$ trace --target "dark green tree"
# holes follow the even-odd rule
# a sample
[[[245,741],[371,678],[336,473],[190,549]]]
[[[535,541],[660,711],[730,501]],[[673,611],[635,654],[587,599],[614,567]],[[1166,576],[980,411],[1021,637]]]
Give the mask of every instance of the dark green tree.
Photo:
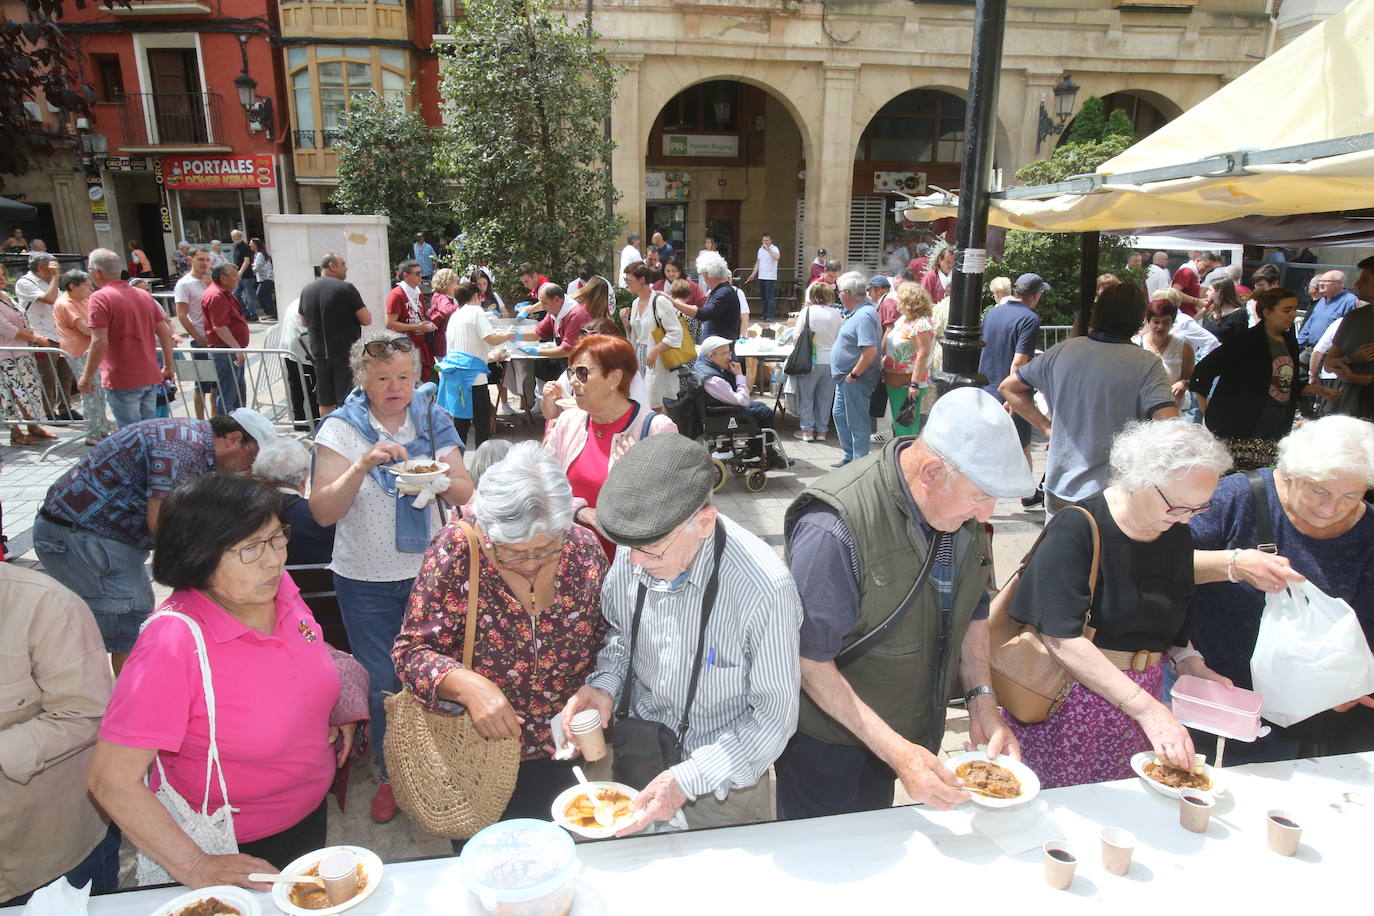
[[[418,111],[409,107],[409,93],[388,99],[372,94],[353,96],[334,145],[339,155],[339,184],[331,200],[342,213],[384,215],[389,217],[388,243],[393,265],[410,254],[416,232],[425,232],[436,242],[453,220],[452,195],[441,150],[441,132],[426,125]]]
[[[614,100],[616,73],[585,22],[570,23],[565,12],[551,0],[468,0],[455,30],[456,44],[441,62],[442,92],[452,133],[446,151],[451,170],[457,222],[463,233],[458,262],[487,262],[496,273],[500,289],[517,289],[516,267],[528,261],[540,272],[562,281],[586,261],[608,276],[607,254],[622,222],[606,210],[617,199],[608,165],[614,142],[602,132]]]
[[[1107,120],[1104,104],[1099,96],[1089,96],[1082,104],[1079,112],[1074,118],[1068,129],[1067,143],[1076,144],[1100,140],[1104,136]]]
[[[1129,116],[1125,110],[1119,108],[1113,110],[1108,117],[1104,129],[1103,138],[1120,137],[1128,138],[1131,142],[1135,141],[1136,137],[1133,125]]]

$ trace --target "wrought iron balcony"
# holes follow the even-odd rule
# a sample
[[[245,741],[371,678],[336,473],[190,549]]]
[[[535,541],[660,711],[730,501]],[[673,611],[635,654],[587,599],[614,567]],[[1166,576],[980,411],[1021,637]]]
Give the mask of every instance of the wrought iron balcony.
[[[124,95],[121,112],[126,146],[205,145],[224,142],[220,116],[220,95],[216,93],[133,93]]]

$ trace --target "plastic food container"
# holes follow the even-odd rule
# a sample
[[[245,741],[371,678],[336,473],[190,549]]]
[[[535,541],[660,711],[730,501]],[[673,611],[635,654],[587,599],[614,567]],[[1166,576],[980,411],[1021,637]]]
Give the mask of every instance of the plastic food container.
[[[1260,715],[1264,698],[1256,692],[1239,688],[1228,690],[1223,684],[1194,676],[1185,675],[1179,677],[1172,691],[1172,707],[1174,714],[1183,724],[1227,738],[1250,742],[1268,731],[1261,728]]]
[[[578,864],[572,839],[565,831],[550,823],[533,819],[515,819],[496,823],[478,832],[466,844],[460,857],[461,868],[469,893],[467,912],[473,914],[498,914],[502,916],[565,916],[572,908]]]

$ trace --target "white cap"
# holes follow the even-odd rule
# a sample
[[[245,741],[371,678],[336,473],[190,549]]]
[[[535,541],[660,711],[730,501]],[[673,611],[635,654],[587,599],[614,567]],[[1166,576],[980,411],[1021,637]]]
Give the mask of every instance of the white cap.
[[[920,434],[922,441],[988,495],[1001,498],[1030,496],[1037,488],[1021,447],[1013,421],[1003,405],[981,388],[963,387],[951,391],[937,400]]]
[[[731,345],[734,342],[718,335],[712,335],[703,340],[697,351],[702,355],[708,355],[718,348]]]
[[[249,408],[241,407],[229,412],[229,416],[239,424],[245,432],[261,445],[271,441],[276,438],[276,432],[271,422],[260,413]]]

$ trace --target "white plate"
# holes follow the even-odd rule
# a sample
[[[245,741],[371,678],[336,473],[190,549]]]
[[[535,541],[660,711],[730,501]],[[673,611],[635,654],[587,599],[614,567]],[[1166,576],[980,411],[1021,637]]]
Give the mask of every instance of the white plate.
[[[1022,789],[1021,796],[1005,799],[991,798],[975,793],[971,793],[971,800],[979,806],[991,809],[1009,808],[1023,804],[1035,798],[1040,790],[1040,782],[1038,776],[1031,769],[1021,762],[1007,755],[1000,755],[990,762],[1010,770],[1020,782]],[[984,751],[969,751],[951,757],[947,764],[952,773],[960,765],[967,762],[988,759]]]
[[[579,783],[565,789],[553,802],[551,808],[551,815],[554,822],[568,831],[590,839],[604,839],[614,836],[616,831],[623,828],[630,823],[629,819],[623,820],[610,827],[589,828],[572,824],[566,820],[563,813],[566,808],[577,795],[593,792],[597,789],[605,787],[612,788],[626,795],[633,801],[637,797],[638,791],[624,784],[607,781],[590,781],[585,786]]]
[[[555,404],[560,407],[566,409],[574,408],[578,406],[576,398],[572,397],[565,398],[561,398],[555,401]]]
[[[1144,770],[1145,765],[1154,761],[1156,754],[1152,750],[1139,752],[1133,755],[1130,762],[1132,769],[1147,786],[1160,794],[1173,799],[1180,799],[1180,793],[1178,789],[1164,785],[1149,777]],[[1203,763],[1204,772],[1211,781],[1212,788],[1204,791],[1215,798],[1224,792],[1222,780],[1218,779],[1217,772],[1210,765]]]
[[[289,902],[288,895],[293,885],[281,883],[274,884],[271,894],[273,903],[283,912],[295,916],[322,916],[345,912],[361,903],[378,889],[383,876],[383,863],[375,853],[364,848],[348,845],[337,845],[314,851],[297,859],[281,870],[284,875],[301,875],[333,853],[347,851],[354,853],[362,866],[367,877],[367,884],[353,898],[336,906],[319,909],[303,909]]]
[[[240,887],[230,886],[212,886],[189,892],[170,901],[154,912],[151,916],[175,916],[181,910],[209,898],[214,897],[238,910],[245,916],[261,916],[261,909],[257,900],[250,891]]]
[[[412,486],[422,486],[446,474],[449,470],[449,465],[443,462],[422,458],[410,460],[389,465],[381,465],[382,469],[395,475],[399,481]],[[439,470],[420,473],[412,473],[409,469],[416,466],[429,466],[436,465]]]

